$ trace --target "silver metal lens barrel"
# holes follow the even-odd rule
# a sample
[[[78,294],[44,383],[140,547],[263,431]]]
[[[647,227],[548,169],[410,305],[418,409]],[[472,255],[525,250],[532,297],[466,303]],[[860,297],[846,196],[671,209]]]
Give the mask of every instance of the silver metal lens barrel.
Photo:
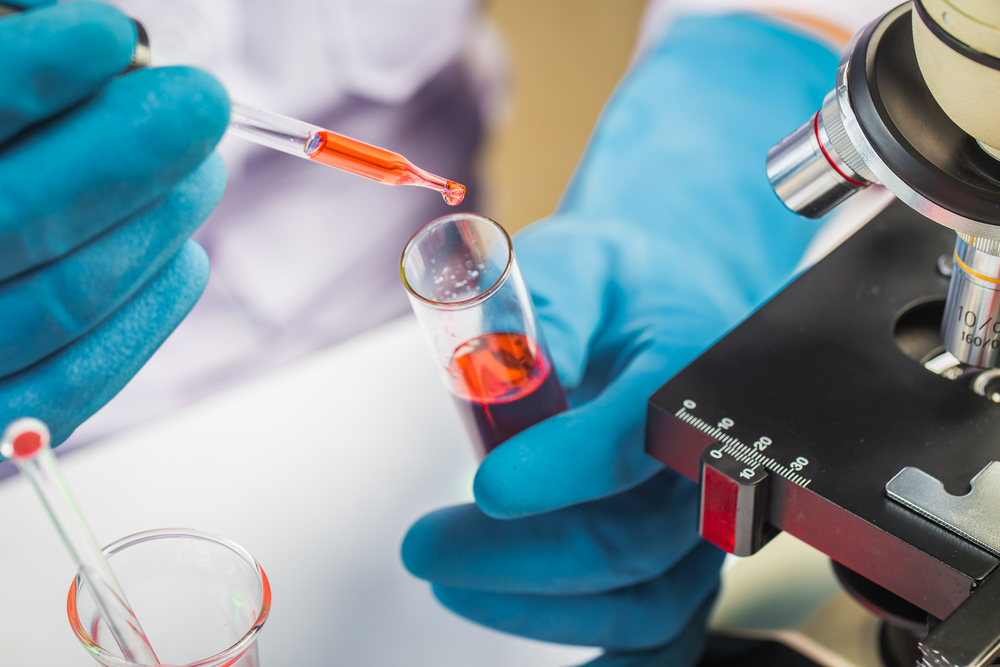
[[[805,124],[769,151],[767,162],[767,176],[775,192],[786,206],[798,214],[811,218],[821,217],[859,190],[871,185],[876,180],[848,139],[838,104],[836,91],[831,91],[826,97],[822,108]]]
[[[954,266],[942,326],[942,343],[947,351],[963,362],[975,366],[986,368],[996,367],[1000,358],[1000,242],[960,234],[956,241]]]
[[[124,73],[132,72],[139,69],[143,69],[151,66],[151,49],[148,34],[142,24],[135,19],[131,19],[137,31],[137,37],[131,60]]]

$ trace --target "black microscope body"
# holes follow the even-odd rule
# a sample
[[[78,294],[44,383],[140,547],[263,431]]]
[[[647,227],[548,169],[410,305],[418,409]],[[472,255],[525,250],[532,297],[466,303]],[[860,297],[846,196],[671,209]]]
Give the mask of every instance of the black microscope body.
[[[733,554],[751,556],[779,531],[786,531],[829,556],[845,588],[894,627],[910,633],[920,665],[988,665],[1000,650],[1000,465],[1000,411],[1000,371],[937,363],[942,359],[941,330],[956,234],[897,200],[662,386],[648,401],[647,453],[700,484],[699,530],[705,538]],[[870,138],[881,158],[926,200],[995,226],[1000,224],[1000,161],[989,160],[969,137],[953,126],[922,87],[909,38],[909,5],[898,9],[860,38],[898,40],[888,49],[872,44],[845,76],[870,77],[855,84],[854,104],[861,122],[868,103]],[[939,126],[918,145],[911,142],[921,122],[909,109],[879,98],[880,91],[905,91]],[[1000,347],[1000,325],[975,320],[964,333],[977,345]]]
[[[1000,461],[1000,405],[971,391],[962,377],[950,380],[925,368],[920,362],[938,352],[940,323],[949,281],[939,270],[939,258],[950,256],[955,234],[895,202],[690,364],[650,398],[647,425],[647,451],[661,462],[702,484],[700,528],[705,537],[733,554],[752,555],[778,530],[784,530],[825,553],[841,565],[939,620],[949,618],[989,581],[1000,557],[887,495],[886,485],[906,468],[917,468],[943,483],[931,493],[965,496],[970,522],[983,519],[974,505],[991,500],[970,493],[970,481],[992,461]],[[992,594],[996,615],[987,632],[1000,633],[1000,591]],[[1000,528],[1000,505],[996,505],[994,523]]]

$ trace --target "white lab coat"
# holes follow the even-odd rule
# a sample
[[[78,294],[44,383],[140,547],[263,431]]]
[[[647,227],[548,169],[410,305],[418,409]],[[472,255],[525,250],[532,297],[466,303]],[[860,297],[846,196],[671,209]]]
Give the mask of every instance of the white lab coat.
[[[209,252],[213,269],[207,291],[186,320],[128,386],[70,439],[69,448],[101,437],[356,334],[407,311],[408,307],[398,276],[398,259],[406,240],[421,225],[450,211],[437,193],[422,189],[384,186],[226,136],[220,146],[230,177],[224,200],[195,237]],[[472,186],[473,165],[490,96],[489,72],[471,71],[470,42],[477,34],[476,0],[110,0],[148,29],[154,65],[187,64],[215,73],[234,100],[312,122],[402,153],[424,168]]]
[[[395,266],[405,241],[420,225],[449,211],[434,193],[413,188],[388,188],[227,137],[220,145],[231,179],[221,206],[195,238],[207,248],[214,268],[206,294],[181,326],[125,390],[74,435],[69,446],[92,440],[344,339],[408,311]],[[234,99],[322,125],[403,153],[424,167],[457,181],[470,180],[484,117],[497,90],[483,85],[499,58],[476,58],[480,70],[470,74],[467,55],[479,37],[474,0],[111,0],[149,29],[155,64],[187,63],[216,73]],[[815,16],[853,32],[897,3],[890,0],[650,0],[641,29],[637,56],[684,13],[781,9]],[[471,189],[469,207],[475,207],[475,183]]]

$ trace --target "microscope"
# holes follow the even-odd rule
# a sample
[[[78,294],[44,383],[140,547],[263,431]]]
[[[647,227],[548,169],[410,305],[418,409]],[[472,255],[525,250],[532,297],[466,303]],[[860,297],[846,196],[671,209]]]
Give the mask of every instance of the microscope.
[[[849,593],[884,620],[892,641],[882,648],[885,664],[968,667],[992,664],[1000,653],[1000,211],[1000,0],[913,0],[897,7],[861,30],[848,46],[837,71],[836,85],[815,115],[767,154],[767,175],[777,195],[792,210],[806,217],[821,217],[859,191],[880,183],[898,199],[670,380],[648,400],[647,453],[700,484],[699,529],[703,537],[738,557],[752,555],[783,530],[832,558],[838,579]]]

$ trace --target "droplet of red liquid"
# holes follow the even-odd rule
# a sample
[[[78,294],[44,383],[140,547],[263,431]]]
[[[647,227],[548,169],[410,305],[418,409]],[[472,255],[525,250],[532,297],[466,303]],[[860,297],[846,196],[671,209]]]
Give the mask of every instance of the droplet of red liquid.
[[[18,458],[25,458],[34,455],[42,446],[42,435],[34,431],[27,431],[15,437],[13,441],[13,448],[14,456]]]
[[[466,188],[464,185],[448,180],[446,184],[446,188],[441,193],[448,205],[455,206],[462,202],[466,193]]]

